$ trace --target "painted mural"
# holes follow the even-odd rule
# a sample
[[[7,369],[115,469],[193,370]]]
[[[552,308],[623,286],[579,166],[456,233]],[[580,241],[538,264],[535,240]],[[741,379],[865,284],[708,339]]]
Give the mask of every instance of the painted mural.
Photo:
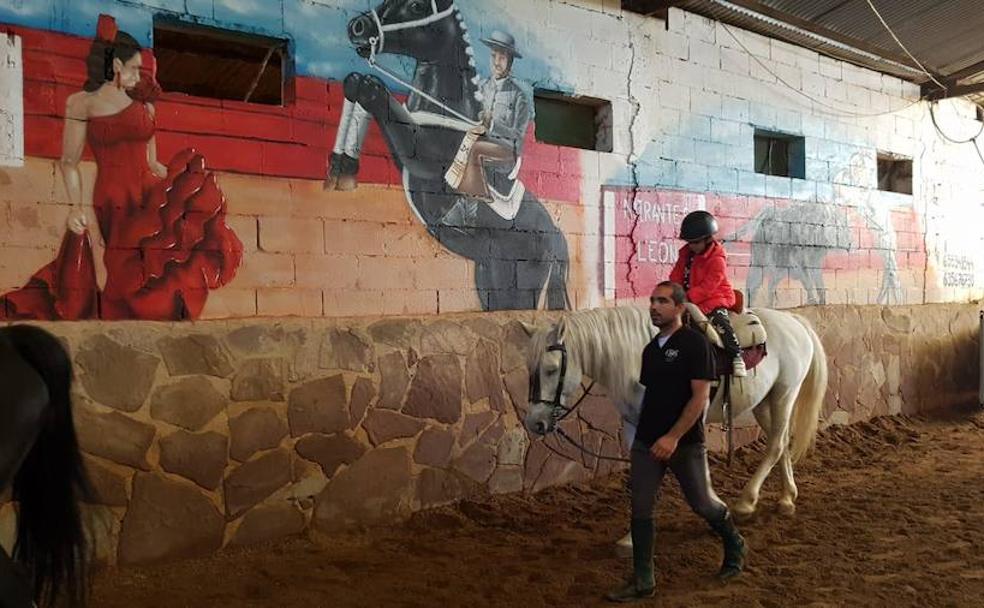
[[[154,101],[159,94],[151,69],[142,75],[145,55],[134,37],[118,28],[113,17],[102,14],[85,63],[88,70],[82,90],[67,97],[60,170],[71,206],[57,258],[36,272],[22,288],[1,295],[0,318],[57,320],[106,319],[182,320],[198,318],[210,290],[221,287],[234,277],[242,255],[242,243],[225,223],[226,203],[212,173],[206,171],[204,157],[191,148],[176,153],[166,165],[158,160],[154,131]],[[91,149],[97,168],[91,200],[84,200],[80,163],[85,145]],[[104,247],[105,282],[99,286],[91,242],[97,238]]]
[[[358,160],[369,116],[378,123],[403,179],[409,203],[430,234],[451,251],[473,261],[475,287],[484,310],[548,308],[570,308],[567,286],[569,259],[567,241],[543,205],[519,177],[524,141],[533,116],[532,90],[511,74],[513,62],[523,57],[511,33],[494,31],[480,41],[490,52],[491,76],[480,81],[466,22],[452,0],[390,0],[348,22],[347,34],[357,53],[388,78],[407,84],[379,64],[378,55],[390,54],[413,58],[417,63],[405,102],[393,96],[380,76],[352,72],[344,80],[345,100],[326,185],[328,189],[352,190],[357,182]]]
[[[614,232],[609,242],[620,270],[614,274],[616,297],[627,299],[646,297],[654,281],[668,275],[676,260],[677,230],[682,217],[696,208],[713,212],[721,225],[720,235],[728,252],[732,282],[745,293],[745,300],[749,305],[776,307],[838,303],[881,304],[904,303],[903,275],[908,285],[920,288],[926,257],[917,215],[909,208],[885,209],[880,222],[869,205],[861,205],[843,195],[830,202],[824,202],[686,192],[656,188],[606,187],[604,193],[617,210]]]

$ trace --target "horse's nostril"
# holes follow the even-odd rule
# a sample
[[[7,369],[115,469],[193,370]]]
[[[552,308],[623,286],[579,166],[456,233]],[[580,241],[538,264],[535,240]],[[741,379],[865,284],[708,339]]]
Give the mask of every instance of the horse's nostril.
[[[536,429],[537,433],[541,434],[546,434],[547,428],[545,427],[547,427],[546,423],[545,423],[541,421],[536,423]]]
[[[363,18],[358,18],[353,20],[350,26],[350,33],[355,36],[360,36],[364,35],[366,31],[366,26]]]

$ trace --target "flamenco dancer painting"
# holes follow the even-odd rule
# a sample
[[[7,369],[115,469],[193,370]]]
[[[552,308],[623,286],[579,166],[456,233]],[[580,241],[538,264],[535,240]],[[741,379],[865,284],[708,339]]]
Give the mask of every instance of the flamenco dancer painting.
[[[165,165],[157,160],[153,103],[160,91],[152,77],[142,77],[143,60],[138,42],[130,35],[117,29],[114,18],[100,14],[96,36],[86,62],[88,76],[82,90],[68,97],[60,167],[69,201],[73,204],[57,258],[34,274],[24,287],[0,296],[0,318],[57,320],[106,319],[182,320],[199,318],[210,291],[228,283],[236,274],[244,247],[225,222],[226,203],[212,173],[205,171],[205,159],[193,149],[182,149]],[[95,226],[88,219],[79,167],[86,142],[93,153],[97,168],[91,203]],[[104,245],[105,282],[100,290],[90,239],[101,238]]]

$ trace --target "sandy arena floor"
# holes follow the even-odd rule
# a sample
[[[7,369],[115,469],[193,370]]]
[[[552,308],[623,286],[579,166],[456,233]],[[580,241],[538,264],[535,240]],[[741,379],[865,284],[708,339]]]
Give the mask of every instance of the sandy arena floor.
[[[984,607],[984,415],[966,415],[947,420],[887,419],[824,431],[814,452],[796,467],[800,496],[795,517],[781,518],[774,510],[777,482],[774,476],[767,482],[758,518],[741,526],[752,548],[746,574],[724,587],[711,578],[721,557],[719,542],[683,504],[675,480],[666,484],[657,521],[658,599],[641,605],[668,607],[717,606],[752,608],[859,606]],[[103,571],[95,580],[93,605],[98,608],[266,607],[486,607],[587,606],[606,605],[599,597],[623,577],[628,561],[614,556],[612,542],[625,531],[628,521],[627,500],[620,475],[583,488],[556,488],[531,497],[506,496],[420,514],[405,523],[329,539],[302,539],[221,554],[210,558],[150,567]],[[754,446],[741,452],[731,471],[714,462],[713,477],[722,498],[733,499],[759,458]]]

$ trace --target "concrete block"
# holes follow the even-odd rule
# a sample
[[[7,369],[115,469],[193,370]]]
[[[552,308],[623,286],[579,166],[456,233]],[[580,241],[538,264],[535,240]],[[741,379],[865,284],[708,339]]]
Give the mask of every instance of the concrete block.
[[[733,168],[721,167],[708,167],[708,186],[711,191],[726,193],[732,193],[738,191],[738,170]]]
[[[823,76],[833,79],[838,80],[844,79],[844,62],[823,55],[819,55],[819,73]]]
[[[689,60],[689,49],[688,40],[686,37],[671,31],[659,31],[654,38],[657,50],[661,54],[666,56],[684,60]]]
[[[695,141],[689,137],[681,136],[669,136],[664,138],[661,144],[661,157],[678,161],[688,161],[692,162],[696,160]]]
[[[720,68],[725,72],[743,75],[749,75],[750,58],[744,51],[725,47],[720,47]]]
[[[765,175],[766,187],[766,196],[778,198],[791,198],[791,178],[777,176]]]
[[[694,64],[703,66],[714,69],[719,69],[721,60],[720,57],[719,47],[714,44],[691,39],[689,42],[689,60]]]
[[[750,171],[738,170],[738,193],[753,196],[766,196],[766,176],[761,174]]]
[[[809,201],[816,200],[817,185],[816,182],[810,179],[796,179],[794,178],[790,180],[791,188],[791,196],[794,200]]]
[[[728,167],[732,166],[733,159],[732,155],[736,149],[736,147],[714,142],[697,141],[695,145],[696,158],[702,163],[712,167]]]
[[[707,91],[698,91],[691,95],[691,110],[692,112],[710,117],[722,116],[722,98],[720,94],[714,93]]]
[[[661,107],[687,111],[690,111],[691,95],[691,89],[687,87],[669,82],[661,81],[659,84],[659,103]]]
[[[802,91],[809,96],[816,98],[821,98],[825,96],[826,92],[826,87],[825,78],[821,75],[808,72],[804,72],[802,78]]]
[[[742,123],[728,120],[720,120],[711,118],[711,140],[720,143],[736,146],[742,145],[742,132],[741,127]]]
[[[792,65],[774,64],[771,68],[781,80],[787,85],[798,90],[802,88],[803,72],[801,68]]]
[[[702,192],[708,189],[708,169],[706,165],[687,162],[677,162],[677,186],[684,189]]]
[[[777,113],[774,107],[762,104],[752,103],[750,106],[750,122],[755,126],[759,128],[770,129],[777,129]]]
[[[722,106],[721,117],[728,120],[747,122],[750,118],[750,111],[749,102],[745,99],[729,96],[722,96]]]
[[[691,39],[714,45],[717,41],[716,36],[716,21],[710,19],[694,13],[684,12],[684,24],[683,33]]]

